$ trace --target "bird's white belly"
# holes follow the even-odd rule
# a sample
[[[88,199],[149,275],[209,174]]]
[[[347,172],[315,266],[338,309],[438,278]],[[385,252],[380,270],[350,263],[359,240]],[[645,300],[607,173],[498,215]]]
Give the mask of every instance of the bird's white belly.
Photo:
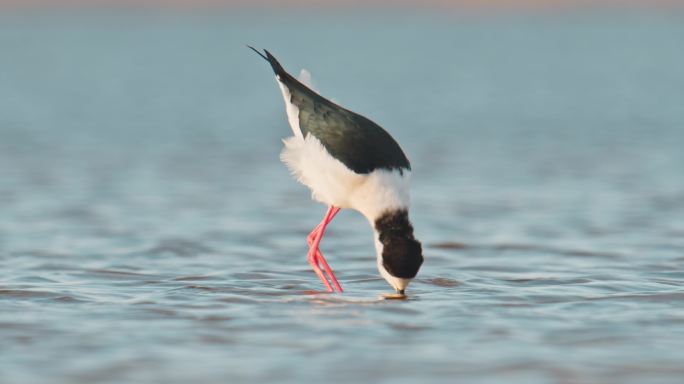
[[[298,181],[310,188],[314,200],[337,207],[354,209],[359,211],[370,220],[389,210],[408,208],[409,202],[409,171],[402,172],[385,170],[376,170],[368,174],[358,174],[347,168],[343,163],[331,156],[318,139],[308,134],[305,138],[297,136],[290,137],[284,140],[284,148],[281,154],[281,159],[288,167]]]

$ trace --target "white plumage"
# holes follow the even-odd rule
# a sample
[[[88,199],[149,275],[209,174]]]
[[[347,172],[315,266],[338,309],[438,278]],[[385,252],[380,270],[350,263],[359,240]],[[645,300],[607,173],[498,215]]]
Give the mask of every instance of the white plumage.
[[[311,189],[313,199],[327,205],[357,210],[361,213],[373,224],[380,215],[388,211],[403,209],[409,209],[409,193],[410,171],[405,170],[401,173],[393,170],[378,169],[367,174],[358,174],[347,168],[343,163],[331,156],[318,139],[311,135],[305,137],[293,136],[283,140],[284,148],[281,154],[281,159],[288,167],[297,180]]]
[[[284,148],[281,154],[281,159],[288,167],[297,180],[311,189],[313,199],[327,205],[342,208],[354,209],[360,212],[373,224],[375,219],[386,211],[409,208],[409,193],[410,171],[406,170],[401,171],[379,169],[367,174],[359,174],[352,171],[340,161],[331,156],[320,141],[312,135],[303,136],[299,123],[299,108],[292,103],[289,89],[276,77],[284,99],[288,121],[294,134],[292,137],[283,140]],[[310,85],[311,77],[308,71],[302,70],[300,80]]]

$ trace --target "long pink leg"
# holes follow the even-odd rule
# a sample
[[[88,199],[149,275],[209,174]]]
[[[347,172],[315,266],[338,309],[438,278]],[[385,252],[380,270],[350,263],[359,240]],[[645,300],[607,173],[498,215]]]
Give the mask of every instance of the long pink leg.
[[[311,246],[318,232],[323,225],[328,223],[331,219],[330,215],[330,211],[329,209],[322,221],[317,226],[307,237],[307,242],[310,247],[307,257],[308,261],[319,278],[325,285],[328,292],[333,292],[333,289],[330,284],[328,280],[325,276],[319,265],[319,258],[320,252],[316,249],[314,252],[311,247]]]
[[[324,283],[328,292],[333,292],[333,289],[325,276],[318,263],[317,252],[312,252],[312,249],[310,248],[307,256],[307,260],[320,280]],[[313,238],[317,233],[323,222],[320,223],[309,235],[307,238],[307,242],[311,245]]]
[[[326,226],[338,212],[340,208],[333,207],[329,207],[329,209],[321,223],[311,232],[307,238],[307,242],[310,246],[308,257],[310,263],[321,280],[325,285],[329,292],[333,291],[327,279],[324,278],[320,272],[319,262],[321,262],[326,273],[327,272],[335,287],[338,291],[342,292],[342,290],[330,267],[317,246],[314,247],[313,244],[320,244],[321,239]]]
[[[324,220],[307,238],[307,242],[310,246],[310,255],[313,255],[314,260],[317,264],[320,262],[332,283],[339,292],[344,292],[340,285],[335,276],[334,273],[321,252],[319,246],[314,246],[314,244],[320,244],[322,236],[326,227],[339,210],[339,208],[333,208],[329,213]],[[326,278],[325,285],[328,287],[328,282]],[[330,288],[327,288],[329,292],[333,292]]]
[[[318,276],[325,285],[329,292],[334,292],[328,280],[322,273],[318,264],[320,262],[334,286],[339,292],[343,292],[343,291],[332,270],[325,259],[319,248],[320,243],[326,227],[332,220],[337,213],[339,212],[340,208],[330,206],[324,218],[321,222],[307,237],[307,242],[310,247],[307,258]]]
[[[320,249],[315,250],[314,262],[316,263],[320,262],[322,264],[323,268],[328,275],[330,279],[335,287],[339,292],[344,292],[340,285],[335,276],[331,268],[328,264],[326,260],[320,251]],[[317,233],[317,229],[311,233],[307,239],[307,241],[311,248],[314,238]],[[323,282],[327,284],[327,280]]]
[[[327,261],[324,257],[318,246],[316,248],[316,256],[320,261],[322,265],[325,272],[327,273],[335,288],[342,294],[343,290]],[[323,228],[319,230],[321,239],[326,226],[328,225],[340,210],[340,208],[334,207],[330,207],[328,214],[327,219]]]

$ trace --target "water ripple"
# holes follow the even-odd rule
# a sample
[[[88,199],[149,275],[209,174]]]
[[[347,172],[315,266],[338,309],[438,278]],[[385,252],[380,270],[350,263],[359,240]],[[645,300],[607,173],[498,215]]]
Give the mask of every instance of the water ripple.
[[[681,17],[633,12],[545,20],[541,17],[462,17],[375,12],[296,15],[281,9],[277,13],[199,12],[185,19],[183,12],[131,18],[126,12],[0,14],[0,285],[0,380],[3,384],[361,382],[384,383],[682,383],[684,303],[684,133]],[[267,39],[289,69],[302,64],[318,70],[331,91],[377,119],[400,141],[413,163],[411,220],[424,247],[425,263],[403,300],[383,300],[393,289],[378,275],[371,228],[361,215],[343,210],[330,225],[321,246],[346,293],[329,295],[306,261],[306,235],[325,212],[279,163],[280,140],[289,133],[273,84],[242,40],[256,34]]]

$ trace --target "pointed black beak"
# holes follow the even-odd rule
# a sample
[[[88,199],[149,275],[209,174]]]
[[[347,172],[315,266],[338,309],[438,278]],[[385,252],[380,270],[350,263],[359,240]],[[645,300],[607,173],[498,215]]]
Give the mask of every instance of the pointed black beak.
[[[397,290],[397,293],[403,295],[405,295],[405,290],[403,289],[399,290]]]

